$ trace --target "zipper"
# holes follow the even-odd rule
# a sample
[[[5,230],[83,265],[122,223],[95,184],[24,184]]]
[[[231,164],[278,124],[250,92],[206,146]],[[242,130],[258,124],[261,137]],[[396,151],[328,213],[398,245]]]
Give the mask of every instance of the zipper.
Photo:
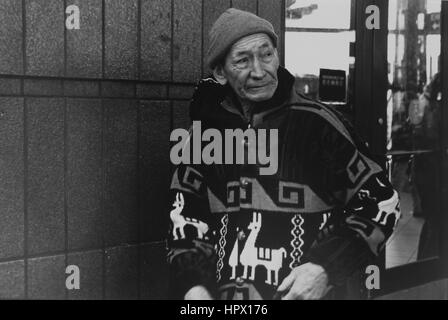
[[[252,111],[250,114],[250,118],[248,124],[248,129],[252,128],[253,126],[253,122],[254,114]]]

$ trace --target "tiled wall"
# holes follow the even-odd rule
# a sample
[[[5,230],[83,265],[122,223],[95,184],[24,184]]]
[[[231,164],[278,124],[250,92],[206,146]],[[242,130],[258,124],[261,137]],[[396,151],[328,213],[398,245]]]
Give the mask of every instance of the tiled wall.
[[[0,298],[71,299],[162,298],[166,296],[166,275],[164,239],[168,218],[164,212],[165,197],[169,182],[169,133],[174,128],[188,126],[188,103],[195,82],[209,71],[204,66],[203,57],[207,42],[206,36],[212,23],[223,10],[231,6],[249,10],[269,19],[282,35],[283,1],[272,0],[0,0]],[[81,290],[65,290],[65,266],[75,264],[80,268]],[[73,3],[80,7],[81,30],[66,30],[65,25],[65,8]]]

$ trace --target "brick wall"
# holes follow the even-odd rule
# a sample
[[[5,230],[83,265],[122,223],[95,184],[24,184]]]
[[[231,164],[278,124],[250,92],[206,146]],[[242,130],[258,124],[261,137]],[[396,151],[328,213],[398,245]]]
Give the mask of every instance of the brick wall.
[[[231,6],[253,11],[270,20],[282,36],[283,1],[271,0],[0,0],[0,298],[69,299],[105,299],[129,298],[156,299],[165,297],[167,272],[163,239],[167,228],[167,217],[163,210],[169,179],[169,133],[174,128],[188,126],[188,103],[195,82],[207,72],[203,60],[209,27],[222,11]],[[68,291],[65,287],[65,268],[69,263],[78,265],[81,272],[81,289]],[[80,8],[81,30],[66,30],[65,25],[65,7],[74,3]]]

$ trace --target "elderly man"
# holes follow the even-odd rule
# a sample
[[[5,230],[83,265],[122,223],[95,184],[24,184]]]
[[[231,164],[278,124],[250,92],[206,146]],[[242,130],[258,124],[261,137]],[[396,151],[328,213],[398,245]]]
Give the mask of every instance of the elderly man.
[[[334,110],[297,92],[294,86],[295,78],[280,65],[276,47],[278,38],[269,22],[253,14],[230,8],[218,18],[211,30],[207,61],[213,72],[213,77],[200,81],[191,103],[190,113],[193,120],[200,121],[203,128],[213,128],[223,132],[227,129],[278,129],[278,171],[272,175],[260,175],[261,164],[182,164],[176,167],[170,189],[170,211],[171,225],[168,240],[172,298],[182,299],[322,299],[334,288],[342,287],[352,274],[363,269],[383,248],[399,217],[398,195],[391,186],[381,164],[373,159],[366,146],[353,131],[351,126]],[[240,142],[249,150],[247,139]]]

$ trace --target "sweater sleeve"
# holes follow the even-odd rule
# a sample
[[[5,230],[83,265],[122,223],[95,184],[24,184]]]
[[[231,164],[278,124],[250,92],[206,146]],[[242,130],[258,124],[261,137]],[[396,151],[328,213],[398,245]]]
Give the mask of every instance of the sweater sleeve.
[[[179,165],[174,172],[169,193],[170,202],[169,215],[170,225],[167,242],[169,252],[167,257],[170,269],[170,297],[176,299],[183,299],[186,292],[193,287],[199,285],[206,287],[212,296],[216,296],[216,264],[215,241],[215,224],[209,210],[205,181],[199,169],[188,165]]]
[[[339,206],[337,211],[330,220],[326,227],[321,230],[318,239],[310,249],[309,260],[324,267],[332,284],[341,285],[354,272],[363,268],[376,256],[380,254],[393,231],[400,216],[399,199],[398,194],[389,182],[385,168],[371,155],[366,144],[357,136],[349,125],[342,120],[338,120],[332,124],[325,124],[322,129],[321,156],[328,183],[328,192]]]

